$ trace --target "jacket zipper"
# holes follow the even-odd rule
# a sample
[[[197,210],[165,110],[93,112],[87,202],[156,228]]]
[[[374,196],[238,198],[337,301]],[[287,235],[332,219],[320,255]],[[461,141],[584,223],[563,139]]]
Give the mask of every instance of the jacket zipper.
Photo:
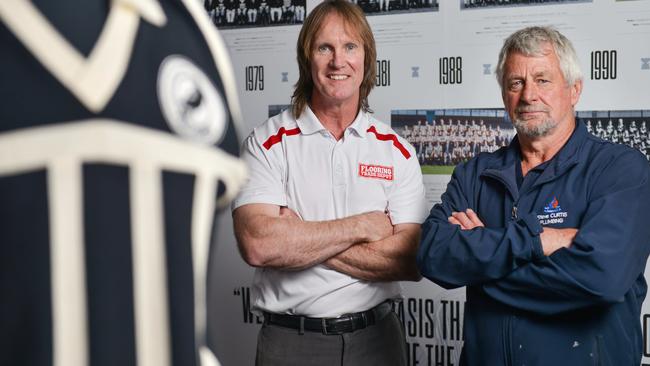
[[[506,366],[510,366],[514,365],[513,353],[512,324],[513,316],[510,315],[506,317],[504,324],[504,331],[505,353],[504,358]],[[513,204],[511,212],[511,220],[515,222],[518,218],[518,199]]]
[[[517,205],[521,195],[517,187],[509,184],[508,182],[501,174],[493,172],[485,172],[481,175],[495,180],[500,183],[505,187],[511,198],[513,202],[513,206],[511,210],[511,220],[515,222],[518,218],[518,210]],[[506,213],[507,216],[507,210]]]
[[[512,332],[512,325],[511,316],[506,316],[504,323],[503,335],[504,347],[504,356],[505,366],[513,366],[512,353],[512,338],[511,340]]]

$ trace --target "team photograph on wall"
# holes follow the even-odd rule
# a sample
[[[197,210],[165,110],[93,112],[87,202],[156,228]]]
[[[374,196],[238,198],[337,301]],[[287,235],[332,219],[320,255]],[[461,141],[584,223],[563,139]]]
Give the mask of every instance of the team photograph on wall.
[[[363,10],[366,15],[383,15],[394,14],[411,13],[433,11],[439,11],[439,0],[349,0],[354,3],[355,3]]]
[[[650,123],[650,110],[632,110],[628,111],[577,111],[577,119],[584,122],[589,132],[605,140],[620,144],[624,144],[640,151],[650,162],[650,130],[647,128]]]
[[[391,116],[391,126],[416,149],[418,159],[421,165],[423,174],[451,174],[455,165],[468,160],[482,152],[491,152],[508,145],[515,132],[503,109],[454,109],[450,110],[394,110]]]
[[[506,7],[512,7],[536,5],[554,5],[559,4],[580,3],[591,2],[594,0],[460,0],[460,5],[461,9],[476,9],[483,8]]]
[[[306,0],[204,0],[204,7],[208,14],[214,25],[221,29],[271,26],[297,24],[302,24],[304,20],[306,11]]]

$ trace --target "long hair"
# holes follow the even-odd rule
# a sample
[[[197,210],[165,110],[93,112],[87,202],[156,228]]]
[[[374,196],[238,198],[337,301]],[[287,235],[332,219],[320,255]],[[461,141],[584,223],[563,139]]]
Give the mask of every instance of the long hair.
[[[583,78],[576,52],[572,44],[566,37],[556,30],[550,27],[543,27],[535,26],[522,29],[512,34],[506,39],[500,52],[496,72],[497,81],[503,91],[503,82],[505,62],[509,54],[513,52],[519,52],[529,56],[542,56],[544,46],[550,44],[553,48],[558,58],[560,68],[564,78],[568,85],[572,85],[577,81]]]
[[[292,113],[297,119],[310,101],[314,85],[311,73],[312,52],[313,44],[317,34],[328,15],[334,13],[342,18],[345,25],[358,34],[364,48],[364,76],[360,86],[359,105],[365,112],[371,112],[367,98],[375,84],[376,74],[376,48],[373,34],[363,12],[357,5],[344,0],[326,0],[313,9],[305,21],[299,35],[297,43],[297,59],[299,70],[299,80],[295,85],[295,89],[292,98]]]

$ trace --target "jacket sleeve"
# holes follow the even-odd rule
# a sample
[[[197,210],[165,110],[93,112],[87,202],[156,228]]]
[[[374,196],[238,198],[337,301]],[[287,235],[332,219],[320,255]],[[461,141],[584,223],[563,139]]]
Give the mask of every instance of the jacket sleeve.
[[[644,157],[631,149],[611,160],[592,187],[587,208],[581,221],[578,233],[570,248],[558,250],[550,256],[523,266],[503,278],[484,285],[483,290],[492,298],[514,307],[541,314],[554,314],[600,304],[621,302],[633,286],[638,277],[642,276],[650,250],[650,222],[647,217],[650,209],[650,167]]]
[[[539,236],[542,229],[535,215],[527,215],[510,222],[501,228],[476,228],[472,230],[461,230],[459,226],[448,223],[448,218],[452,212],[465,211],[473,200],[466,192],[474,192],[470,185],[479,183],[467,164],[461,164],[455,169],[446,191],[441,198],[442,202],[434,206],[422,227],[422,237],[417,259],[420,271],[423,276],[446,288],[455,288],[460,286],[481,284],[503,277],[523,265],[543,257]]]

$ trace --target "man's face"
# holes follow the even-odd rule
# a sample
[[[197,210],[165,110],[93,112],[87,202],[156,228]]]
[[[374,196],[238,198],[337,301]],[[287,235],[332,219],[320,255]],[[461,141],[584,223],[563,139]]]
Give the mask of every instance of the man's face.
[[[359,97],[359,90],[364,74],[364,51],[363,44],[358,35],[351,30],[337,14],[333,13],[327,16],[316,35],[311,52],[312,59],[311,64],[311,70],[314,87],[312,94],[312,101],[332,105],[340,105],[346,103],[358,103]]]
[[[558,59],[555,52],[551,46],[547,45],[543,50],[543,56],[527,56],[519,52],[512,53],[507,57],[504,68],[503,98],[505,107],[519,134],[531,137],[540,137],[548,135],[560,124],[573,122],[573,107],[579,99],[582,84],[578,80],[574,85],[568,86],[560,68]]]

